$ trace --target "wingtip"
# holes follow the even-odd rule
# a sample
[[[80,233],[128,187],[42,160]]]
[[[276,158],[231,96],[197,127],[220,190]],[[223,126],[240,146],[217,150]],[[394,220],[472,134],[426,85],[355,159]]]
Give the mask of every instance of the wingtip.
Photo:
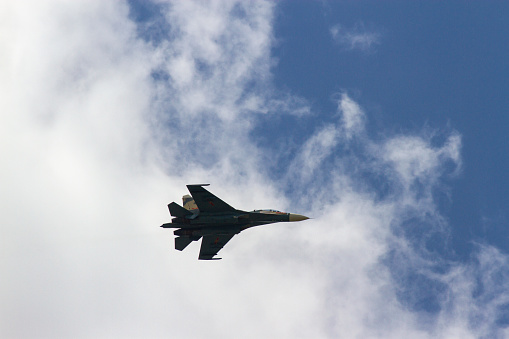
[[[212,260],[222,260],[222,258],[213,258],[201,257],[200,259],[200,257],[197,259],[202,260],[209,260],[207,261]]]

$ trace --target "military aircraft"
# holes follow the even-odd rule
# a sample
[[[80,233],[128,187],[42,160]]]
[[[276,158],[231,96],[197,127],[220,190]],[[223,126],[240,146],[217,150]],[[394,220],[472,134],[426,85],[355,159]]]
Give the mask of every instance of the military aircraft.
[[[175,249],[182,251],[193,241],[203,238],[198,260],[219,260],[215,256],[233,236],[248,228],[256,226],[280,222],[290,222],[310,219],[303,215],[281,212],[273,210],[255,210],[249,212],[235,209],[202,187],[210,184],[199,184],[197,185],[186,185],[191,195],[183,195],[183,207],[174,202],[168,205],[169,211],[172,217],[172,223],[166,223],[160,226],[164,228],[179,228],[173,232],[176,236],[175,241]]]

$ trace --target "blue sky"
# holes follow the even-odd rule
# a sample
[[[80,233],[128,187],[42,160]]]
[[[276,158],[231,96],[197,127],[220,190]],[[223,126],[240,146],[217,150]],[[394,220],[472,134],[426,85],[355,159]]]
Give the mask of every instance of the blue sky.
[[[507,111],[508,106],[508,56],[507,43],[509,27],[504,15],[508,9],[508,3],[499,1],[481,2],[452,1],[448,2],[419,1],[405,2],[350,1],[322,3],[304,2],[282,2],[276,25],[276,33],[280,43],[273,51],[280,61],[274,71],[276,83],[305,96],[322,112],[333,111],[332,93],[345,89],[357,94],[359,99],[370,112],[370,128],[373,134],[397,133],[401,131],[415,131],[426,127],[441,131],[451,129],[459,130],[463,137],[463,167],[461,175],[450,183],[452,199],[442,206],[451,220],[453,234],[452,244],[460,257],[468,256],[467,246],[471,240],[486,241],[506,249],[507,235],[508,181],[505,173],[509,170],[508,149],[505,130],[509,125]],[[378,42],[367,51],[334,44],[327,32],[335,25],[342,25],[343,29],[378,34]]]
[[[2,189],[0,209],[0,337],[94,338],[98,337],[249,338],[504,338],[509,336],[508,203],[508,148],[506,140],[508,100],[508,6],[506,2],[422,1],[211,1],[38,1],[7,4],[0,18],[0,142]],[[211,183],[210,190],[232,205],[245,210],[268,208],[310,215],[313,219],[300,223],[254,228],[237,236],[221,251],[222,261],[197,261],[199,244],[193,243],[184,252],[173,251],[173,235],[158,226],[169,221],[166,203],[179,202],[189,183]]]

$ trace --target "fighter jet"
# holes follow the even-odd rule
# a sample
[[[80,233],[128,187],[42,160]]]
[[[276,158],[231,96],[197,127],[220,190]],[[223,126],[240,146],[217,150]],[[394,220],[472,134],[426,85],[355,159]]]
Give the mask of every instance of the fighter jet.
[[[235,209],[202,187],[210,184],[200,184],[196,185],[186,185],[191,195],[183,195],[183,207],[174,202],[167,205],[172,218],[172,223],[166,223],[160,226],[164,228],[178,228],[174,232],[175,236],[175,249],[182,251],[193,241],[197,241],[203,238],[198,260],[217,260],[222,258],[214,258],[217,254],[233,236],[251,227],[281,222],[303,221],[310,218],[302,215],[282,212],[274,210],[255,210],[249,212]]]

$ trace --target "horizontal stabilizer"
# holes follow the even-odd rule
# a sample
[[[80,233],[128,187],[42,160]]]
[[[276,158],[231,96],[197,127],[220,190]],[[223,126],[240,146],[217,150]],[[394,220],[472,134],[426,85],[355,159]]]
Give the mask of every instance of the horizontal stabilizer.
[[[171,215],[175,217],[179,217],[183,218],[187,216],[193,215],[193,213],[174,202],[173,202],[168,205],[168,209],[169,209]]]
[[[175,238],[175,249],[178,250],[182,251],[184,249],[193,241],[190,237],[186,236],[180,236]]]

